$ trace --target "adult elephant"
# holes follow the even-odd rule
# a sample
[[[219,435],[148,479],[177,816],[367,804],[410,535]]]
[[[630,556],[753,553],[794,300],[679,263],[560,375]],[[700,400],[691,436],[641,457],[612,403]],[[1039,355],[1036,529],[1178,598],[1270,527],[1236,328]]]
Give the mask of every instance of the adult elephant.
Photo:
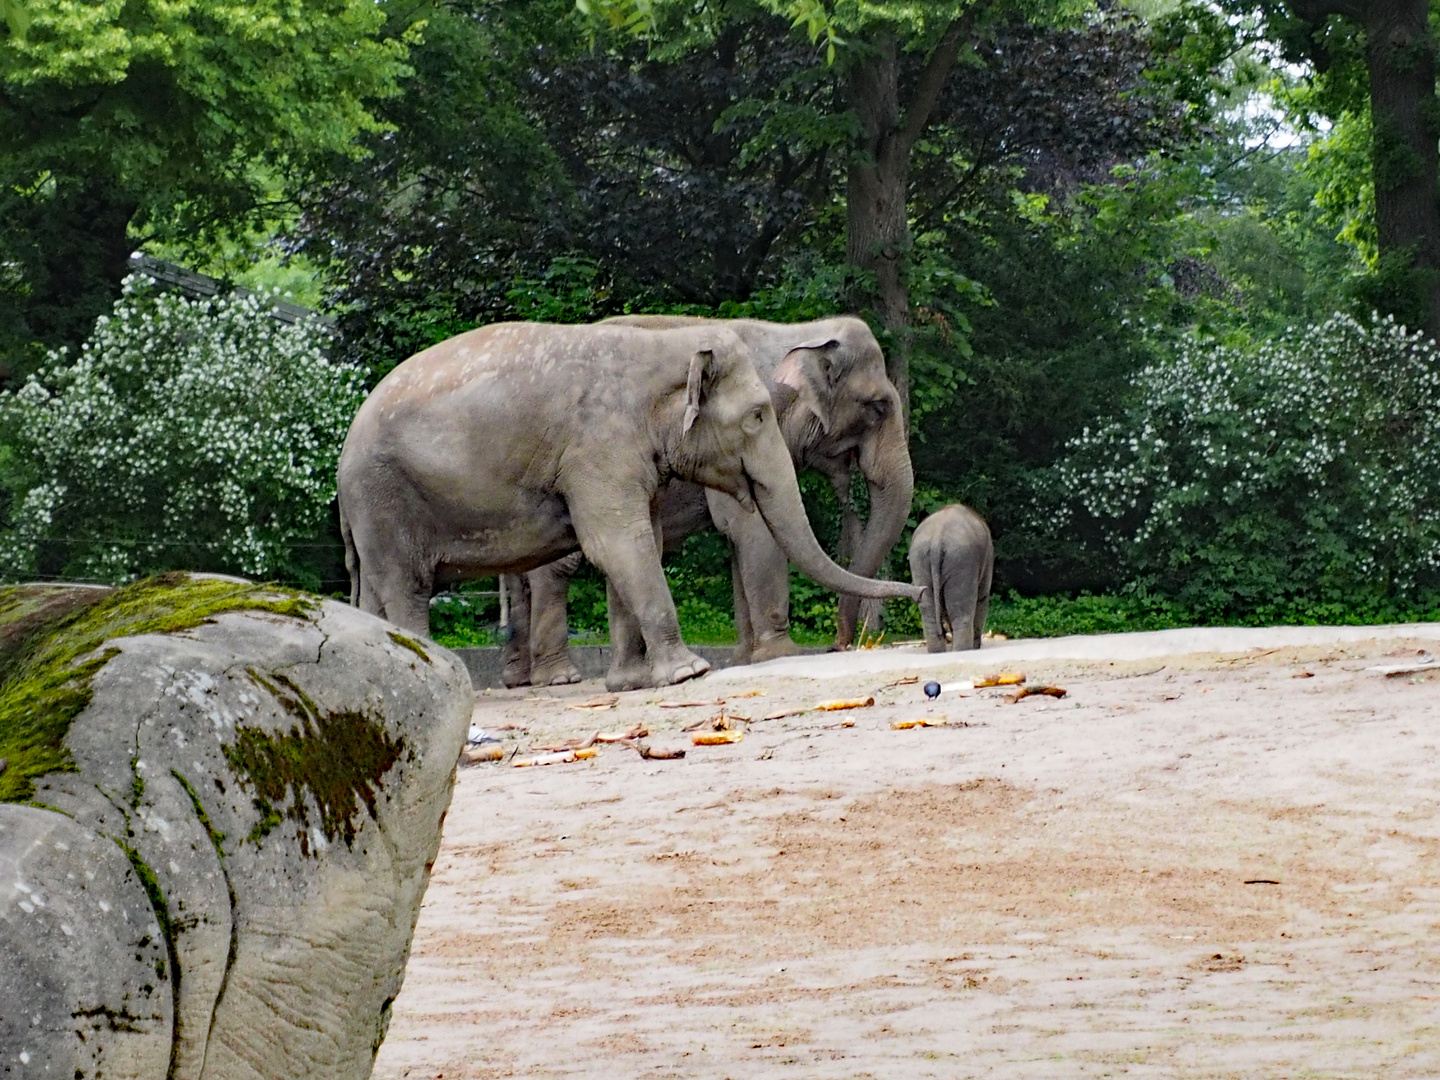
[[[428,604],[437,586],[503,573],[525,572],[579,549],[606,574],[615,662],[607,682],[614,690],[673,683],[704,673],[709,665],[685,647],[660,563],[657,494],[670,476],[715,489],[763,519],[789,558],[826,588],[873,598],[922,595],[913,585],[866,580],[841,569],[826,556],[807,524],[794,471],[770,398],[739,335],[721,325],[649,330],[625,325],[566,326],[514,323],[490,326],[459,335],[410,358],[385,377],[356,414],[342,451],[338,472],[340,515],[354,603],[417,634],[428,634]]]
[[[597,325],[625,325],[657,333],[677,328],[728,327],[746,343],[770,398],[794,468],[813,468],[830,478],[843,512],[839,554],[854,573],[868,577],[876,572],[904,529],[913,496],[913,474],[898,393],[887,378],[882,350],[868,326],[856,317],[838,317],[797,324],[664,316],[621,316]],[[787,559],[782,544],[760,515],[746,512],[732,497],[685,482],[671,482],[662,494],[659,517],[665,546],[674,547],[690,534],[714,525],[733,542],[732,576],[737,636],[736,662],[757,662],[797,651],[789,635],[789,588]],[[566,604],[569,577],[579,564],[573,559],[506,582],[512,596],[512,635],[506,651],[505,680],[508,685],[566,683],[580,678],[568,656]],[[844,648],[854,640],[860,597],[850,592],[841,596],[835,647]],[[851,471],[858,466],[868,485],[870,510],[863,524],[850,498]]]

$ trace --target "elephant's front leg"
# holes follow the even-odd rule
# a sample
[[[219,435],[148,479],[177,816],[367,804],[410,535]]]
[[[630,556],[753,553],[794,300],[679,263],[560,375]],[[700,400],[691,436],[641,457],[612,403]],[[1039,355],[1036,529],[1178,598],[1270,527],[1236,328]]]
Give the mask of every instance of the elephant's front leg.
[[[639,622],[611,580],[607,578],[607,606],[611,659],[606,676],[606,688],[612,691],[625,691],[656,685],[647,655],[643,634]]]
[[[858,630],[862,637],[874,636],[884,629],[884,603],[877,600],[862,600],[854,595],[840,594],[837,605],[837,634],[830,651],[847,650],[855,641]],[[850,566],[859,546],[865,526],[858,514],[850,494],[851,472],[849,464],[837,465],[828,474],[841,509],[841,529],[837,549],[837,560],[841,565]],[[867,568],[864,572],[868,574],[872,572]]]
[[[758,662],[799,653],[799,648],[789,635],[789,562],[760,514],[744,510],[736,500],[718,491],[707,490],[706,496],[715,525],[733,542],[732,572],[740,579],[735,589],[737,637],[736,663]],[[748,638],[750,646],[747,654],[740,653]]]
[[[581,674],[569,655],[568,588],[571,577],[579,569],[582,553],[575,552],[529,573],[530,623],[529,672],[532,685],[545,686],[570,684],[581,681]]]
[[[570,500],[571,519],[585,555],[606,575],[611,605],[612,667],[606,686],[612,689],[630,689],[636,686],[619,683],[655,686],[674,684],[707,672],[710,664],[686,648],[681,638],[676,611],[662,570],[657,530],[645,505],[627,514],[625,494],[598,488],[582,501]],[[643,683],[637,683],[639,668],[634,659],[636,629],[643,640],[648,676]],[[617,670],[616,661],[622,658],[621,647],[626,670]]]

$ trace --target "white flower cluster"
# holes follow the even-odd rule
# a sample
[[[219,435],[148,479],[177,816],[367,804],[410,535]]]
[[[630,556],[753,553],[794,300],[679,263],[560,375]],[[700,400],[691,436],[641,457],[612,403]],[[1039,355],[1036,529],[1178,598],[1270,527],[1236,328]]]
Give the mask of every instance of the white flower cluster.
[[[164,566],[223,568],[256,577],[270,576],[283,566],[292,546],[320,533],[335,492],[335,471],[341,442],[363,395],[359,370],[326,359],[327,330],[316,320],[287,325],[273,317],[270,299],[256,294],[195,301],[173,294],[156,294],[151,280],[135,275],[127,279],[111,316],[101,318],[75,363],[57,353],[16,392],[0,395],[0,411],[20,467],[31,475],[31,487],[12,505],[9,526],[0,536],[0,572],[11,578],[35,572],[42,544],[59,550],[68,574],[112,581]]]
[[[1344,567],[1344,576],[1403,592],[1440,570],[1440,352],[1434,343],[1386,318],[1367,326],[1340,314],[1323,323],[1247,349],[1185,339],[1170,357],[1143,370],[1134,380],[1132,401],[1119,418],[1072,441],[1056,473],[1070,503],[1062,513],[1070,523],[1076,510],[1089,514],[1131,574],[1181,568],[1205,545],[1231,545],[1232,551],[1265,549],[1290,566]]]

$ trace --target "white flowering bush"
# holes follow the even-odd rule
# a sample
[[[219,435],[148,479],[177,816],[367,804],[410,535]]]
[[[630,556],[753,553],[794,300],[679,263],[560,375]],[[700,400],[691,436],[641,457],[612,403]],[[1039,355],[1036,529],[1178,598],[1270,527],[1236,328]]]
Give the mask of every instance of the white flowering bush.
[[[1117,419],[1074,440],[1053,474],[1061,527],[1079,530],[1111,560],[1134,590],[1169,597],[1203,618],[1265,619],[1308,607],[1317,617],[1347,621],[1352,608],[1379,608],[1440,585],[1440,349],[1389,319],[1366,325],[1339,314],[1322,324],[1247,348],[1185,339],[1170,356],[1144,369],[1134,380],[1132,398]]]
[[[359,370],[327,360],[328,331],[316,320],[286,325],[272,316],[270,300],[256,294],[198,301],[156,292],[150,280],[132,275],[110,317],[101,317],[77,360],[57,353],[17,391],[0,395],[0,415],[16,472],[6,528],[0,534],[0,572],[10,579],[53,574],[112,581],[162,569],[212,569],[264,578],[290,575],[298,550],[314,542],[327,526],[340,446],[363,395]]]

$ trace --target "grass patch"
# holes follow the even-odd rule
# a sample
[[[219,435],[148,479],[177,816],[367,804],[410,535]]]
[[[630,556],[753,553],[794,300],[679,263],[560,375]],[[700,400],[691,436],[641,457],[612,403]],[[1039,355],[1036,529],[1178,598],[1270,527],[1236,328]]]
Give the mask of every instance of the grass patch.
[[[0,587],[0,756],[9,760],[0,778],[0,802],[23,802],[33,797],[35,779],[55,771],[74,771],[73,759],[63,743],[71,723],[92,699],[91,679],[119,650],[101,648],[108,640],[133,635],[176,632],[208,622],[215,616],[228,611],[256,610],[305,619],[315,610],[316,601],[302,593],[244,582],[196,578],[177,573],[154,576],[117,590],[75,590],[41,586]]]

